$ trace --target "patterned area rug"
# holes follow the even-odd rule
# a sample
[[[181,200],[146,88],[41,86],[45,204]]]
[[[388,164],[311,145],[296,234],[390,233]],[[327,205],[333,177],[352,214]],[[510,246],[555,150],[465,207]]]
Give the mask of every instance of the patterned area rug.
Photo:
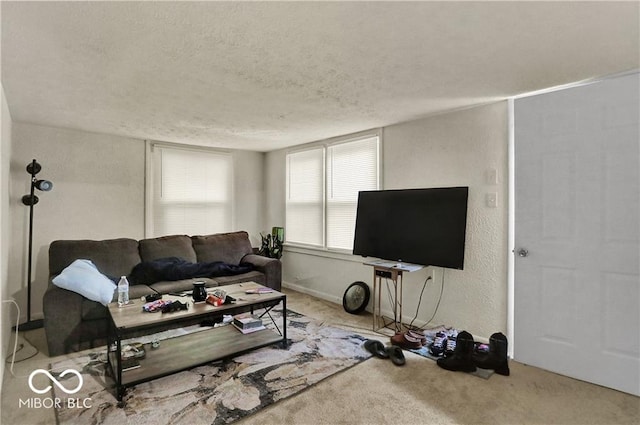
[[[366,360],[371,356],[362,346],[366,338],[341,329],[328,326],[292,311],[287,311],[287,333],[290,343],[286,350],[276,345],[259,349],[237,357],[211,363],[131,387],[127,390],[124,400],[126,404],[124,408],[118,408],[111,378],[105,375],[105,352],[97,352],[53,364],[52,375],[58,378],[60,373],[70,368],[82,372],[83,384],[81,391],[72,395],[68,395],[54,387],[54,396],[62,399],[75,398],[82,407],[71,407],[65,401],[56,406],[56,417],[59,424],[187,424],[191,425],[208,424],[227,424],[254,413],[271,404],[295,394],[330,376]],[[272,315],[281,317],[281,310]]]

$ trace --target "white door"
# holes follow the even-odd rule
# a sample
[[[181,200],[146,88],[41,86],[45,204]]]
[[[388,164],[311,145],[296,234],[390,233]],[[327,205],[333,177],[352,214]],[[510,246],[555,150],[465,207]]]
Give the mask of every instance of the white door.
[[[514,359],[527,364],[640,396],[640,212],[639,203],[640,193],[639,74],[633,74],[579,87],[518,99],[514,102],[515,146],[515,218]]]

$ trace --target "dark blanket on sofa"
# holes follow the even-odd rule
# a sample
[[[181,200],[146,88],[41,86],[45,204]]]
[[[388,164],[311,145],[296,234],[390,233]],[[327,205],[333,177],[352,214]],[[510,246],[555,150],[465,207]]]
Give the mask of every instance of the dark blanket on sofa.
[[[146,262],[142,262],[134,266],[131,273],[128,278],[131,284],[151,284],[162,281],[173,281],[193,278],[206,277],[214,277],[236,275],[246,273],[253,270],[253,265],[246,263],[242,263],[239,265],[230,264],[222,262],[196,263],[192,263],[176,257],[169,257]]]

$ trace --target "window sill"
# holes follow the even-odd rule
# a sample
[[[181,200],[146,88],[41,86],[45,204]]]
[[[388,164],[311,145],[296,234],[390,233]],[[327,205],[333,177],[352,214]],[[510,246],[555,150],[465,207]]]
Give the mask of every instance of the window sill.
[[[362,263],[365,261],[363,257],[354,255],[347,251],[331,250],[324,248],[285,244],[283,252],[288,252],[307,255],[322,257],[354,262]]]

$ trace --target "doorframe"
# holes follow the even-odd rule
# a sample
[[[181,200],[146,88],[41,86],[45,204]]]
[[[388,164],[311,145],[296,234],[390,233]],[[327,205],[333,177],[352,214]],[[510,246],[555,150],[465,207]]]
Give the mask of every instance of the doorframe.
[[[583,80],[539,90],[525,93],[507,98],[508,106],[508,226],[507,273],[507,339],[512,342],[508,346],[508,356],[513,359],[514,350],[515,320],[515,241],[515,141],[515,101],[519,99],[592,84],[607,80],[625,76],[640,73],[640,68]]]

